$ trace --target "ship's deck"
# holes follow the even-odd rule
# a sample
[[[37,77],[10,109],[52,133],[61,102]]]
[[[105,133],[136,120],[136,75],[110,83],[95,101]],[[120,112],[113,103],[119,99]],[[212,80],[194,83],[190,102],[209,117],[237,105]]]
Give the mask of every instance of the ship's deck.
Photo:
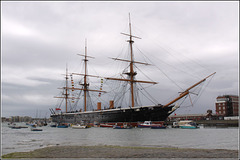
[[[163,106],[161,105],[153,105],[149,106],[142,106],[131,108],[117,108],[111,109],[97,110],[93,111],[77,112],[73,112],[61,113],[57,113],[53,115],[63,115],[61,114],[68,115],[83,114],[99,113],[102,112],[110,112],[124,110],[129,110],[133,109],[135,110],[143,108],[159,107]]]

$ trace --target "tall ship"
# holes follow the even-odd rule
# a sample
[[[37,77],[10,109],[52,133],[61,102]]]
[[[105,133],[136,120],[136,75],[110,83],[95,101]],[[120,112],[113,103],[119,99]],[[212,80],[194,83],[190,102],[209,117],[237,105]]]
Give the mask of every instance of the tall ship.
[[[69,74],[67,68],[65,78],[66,82],[65,85],[62,89],[63,91],[62,95],[55,98],[60,98],[65,101],[61,105],[65,104],[65,112],[60,108],[50,109],[52,121],[58,123],[78,123],[82,122],[91,123],[109,123],[126,122],[135,123],[147,121],[165,121],[169,115],[170,115],[180,107],[178,100],[186,98],[190,94],[191,90],[198,86],[214,75],[216,72],[212,73],[194,84],[178,94],[178,96],[165,104],[158,104],[142,106],[138,106],[137,96],[136,92],[138,91],[136,84],[156,84],[158,83],[153,81],[139,80],[136,78],[137,74],[135,67],[136,64],[145,65],[150,65],[144,62],[135,61],[133,51],[133,39],[139,37],[132,35],[130,16],[129,14],[129,33],[120,33],[130,38],[126,41],[129,43],[130,53],[129,59],[111,58],[114,60],[123,62],[128,63],[128,68],[122,72],[121,78],[106,77],[102,77],[88,74],[88,63],[89,59],[93,57],[87,55],[87,46],[85,43],[85,52],[83,56],[84,68],[84,73],[75,73]],[[102,87],[98,90],[90,88],[90,84],[88,81],[88,77],[94,77],[101,78],[101,82],[104,80],[125,82],[129,87],[128,92],[129,90],[129,105],[115,107],[114,100],[109,100],[109,106],[104,108],[101,106],[101,102],[98,102],[96,107],[97,109],[90,108],[88,103],[90,92],[95,92],[101,94],[107,92],[102,90]],[[68,100],[77,101],[81,98],[79,96],[77,97],[70,94],[70,91],[78,91],[82,94],[83,100],[82,98],[83,105],[77,110],[69,110]],[[78,88],[74,87],[72,79],[71,80],[72,87],[69,84],[69,77],[72,78],[72,74],[83,76],[83,80],[79,83],[81,87]],[[121,101],[124,99],[119,98],[116,100]]]

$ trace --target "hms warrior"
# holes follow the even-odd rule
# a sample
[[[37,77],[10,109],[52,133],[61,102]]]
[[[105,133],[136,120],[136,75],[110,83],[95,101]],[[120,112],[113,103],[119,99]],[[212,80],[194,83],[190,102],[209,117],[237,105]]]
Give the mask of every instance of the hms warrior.
[[[87,48],[85,45],[85,54],[80,56],[84,57],[85,70],[85,74],[77,74],[84,77],[84,81],[81,88],[68,87],[68,74],[66,70],[66,85],[63,89],[65,90],[64,96],[55,98],[64,98],[66,103],[65,105],[66,109],[66,112],[57,112],[50,108],[52,121],[58,123],[78,123],[82,122],[93,123],[105,123],[128,122],[135,123],[139,122],[150,121],[165,121],[169,115],[173,113],[176,109],[180,107],[177,103],[177,101],[189,95],[191,90],[202,83],[207,79],[215,74],[216,72],[213,73],[191,86],[179,94],[179,96],[166,104],[162,105],[161,104],[146,106],[135,106],[135,99],[136,83],[140,83],[157,84],[157,82],[138,80],[136,78],[137,73],[134,69],[134,64],[139,64],[148,65],[148,63],[139,62],[134,60],[133,51],[133,38],[140,38],[132,35],[131,26],[130,15],[129,18],[129,34],[123,33],[121,34],[128,36],[129,38],[128,42],[130,47],[130,59],[125,59],[113,58],[114,60],[123,61],[129,64],[129,71],[123,74],[127,74],[127,78],[115,78],[103,77],[107,80],[119,81],[123,81],[127,82],[130,86],[130,97],[131,105],[119,108],[114,108],[114,101],[110,101],[110,107],[107,109],[102,109],[99,101],[97,105],[97,110],[91,111],[87,110],[87,96],[89,92],[97,92],[101,93],[106,91],[98,90],[94,90],[89,88],[89,84],[86,77],[97,77],[99,76],[88,75],[87,70],[87,66],[88,58],[93,58],[87,55]],[[68,90],[78,90],[83,91],[84,97],[84,110],[80,110],[75,112],[68,112],[67,103],[68,99],[75,99],[69,96]]]

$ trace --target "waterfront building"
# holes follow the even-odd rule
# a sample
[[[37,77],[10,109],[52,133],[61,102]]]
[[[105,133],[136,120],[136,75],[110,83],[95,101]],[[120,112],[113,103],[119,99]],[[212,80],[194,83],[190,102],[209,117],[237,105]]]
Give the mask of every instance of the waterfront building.
[[[221,96],[218,96],[216,99],[216,104],[215,102],[216,109],[216,113],[217,115],[221,115],[225,117],[232,116],[238,116],[239,114],[239,109],[238,96],[236,95],[225,95]]]
[[[6,122],[7,120],[7,118],[5,117],[1,117],[1,122]]]
[[[179,115],[170,115],[168,118],[169,121],[184,120],[192,120],[197,121],[202,120],[206,120],[207,114],[183,114]]]
[[[26,116],[11,116],[10,118],[6,118],[4,119],[6,123],[7,122],[28,122],[32,121],[32,117]]]

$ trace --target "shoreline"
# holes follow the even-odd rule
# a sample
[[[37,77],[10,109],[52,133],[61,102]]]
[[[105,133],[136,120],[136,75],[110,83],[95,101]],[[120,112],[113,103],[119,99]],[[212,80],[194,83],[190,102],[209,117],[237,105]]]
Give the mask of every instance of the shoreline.
[[[103,146],[54,146],[37,149],[33,151],[25,152],[16,152],[3,155],[2,154],[2,158],[238,158],[238,150],[214,149],[203,149],[181,148],[168,148],[146,147],[137,147],[117,146],[113,146],[105,145]]]

